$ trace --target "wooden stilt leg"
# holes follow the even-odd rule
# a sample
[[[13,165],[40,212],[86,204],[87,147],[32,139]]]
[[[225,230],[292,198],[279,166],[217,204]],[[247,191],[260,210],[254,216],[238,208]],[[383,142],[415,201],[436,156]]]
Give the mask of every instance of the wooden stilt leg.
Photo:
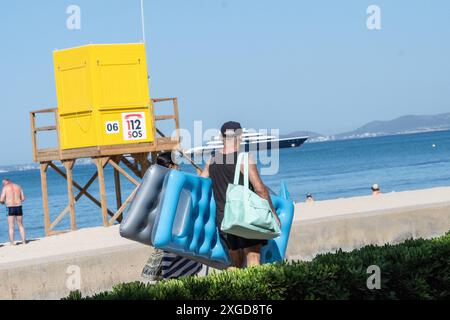
[[[132,159],[133,157],[135,167],[137,168],[137,172],[136,175],[140,178],[142,178],[142,167],[141,154],[132,154]]]
[[[109,158],[97,158],[95,160],[97,167],[98,174],[99,188],[100,195],[101,201],[101,206],[103,221],[103,225],[106,227],[110,226],[109,225],[108,218],[106,192],[104,174],[104,163],[109,160],[107,159]]]
[[[147,171],[149,167],[149,163],[148,158],[149,154],[147,153],[142,153],[141,156],[141,173],[143,178],[144,176]]]
[[[120,174],[118,170],[114,168],[114,177],[115,185],[116,197],[116,201],[117,209],[119,209],[122,205],[122,200],[121,187]],[[119,163],[120,163],[120,161],[116,161]]]
[[[157,157],[158,153],[157,152],[153,152],[151,153],[152,157],[152,163],[155,164],[157,163]]]
[[[48,163],[41,163],[40,166],[40,173],[41,181],[42,195],[43,205],[44,217],[45,235],[49,237],[51,230],[50,225],[51,227],[51,222],[49,213],[48,198],[47,177],[47,175]]]
[[[74,230],[73,231],[77,229],[76,223],[75,208],[75,199],[73,191],[73,169],[75,162],[76,161],[71,160],[69,161],[64,161],[63,164],[65,168],[67,177],[67,187],[69,203],[69,209],[71,225],[71,230]]]

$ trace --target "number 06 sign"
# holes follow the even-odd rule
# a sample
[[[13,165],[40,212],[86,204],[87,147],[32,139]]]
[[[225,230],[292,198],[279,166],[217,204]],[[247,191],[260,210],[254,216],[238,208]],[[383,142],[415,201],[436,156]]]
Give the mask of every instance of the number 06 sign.
[[[147,139],[147,128],[146,124],[145,113],[141,112],[134,113],[126,113],[122,114],[123,139],[127,141],[134,140],[143,140]]]

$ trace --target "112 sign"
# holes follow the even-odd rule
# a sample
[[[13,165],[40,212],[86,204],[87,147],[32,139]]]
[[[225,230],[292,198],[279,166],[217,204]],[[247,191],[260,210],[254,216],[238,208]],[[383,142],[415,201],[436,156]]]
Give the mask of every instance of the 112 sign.
[[[135,140],[143,140],[147,139],[146,123],[145,112],[138,112],[136,113],[130,113],[122,114],[123,139],[126,141]]]

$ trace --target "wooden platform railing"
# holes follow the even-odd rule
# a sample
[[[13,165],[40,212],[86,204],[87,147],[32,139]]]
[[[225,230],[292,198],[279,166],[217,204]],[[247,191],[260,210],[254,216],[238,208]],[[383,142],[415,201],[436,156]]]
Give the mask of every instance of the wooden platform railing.
[[[158,133],[161,137],[165,138],[166,136],[163,132],[158,129],[156,124],[158,120],[159,121],[170,120],[174,120],[175,124],[176,135],[175,139],[179,141],[180,139],[180,135],[179,131],[180,127],[179,117],[178,98],[164,98],[160,99],[153,99],[153,105],[154,105],[161,102],[167,102],[172,101],[173,107],[173,114],[169,115],[155,115],[155,111],[154,109],[152,113],[154,116],[154,121],[155,125],[154,128],[155,130],[154,133],[155,138]]]
[[[33,159],[36,163],[38,160],[38,152],[39,152],[37,140],[37,134],[40,132],[56,131],[57,135],[57,148],[59,151],[59,123],[58,110],[55,108],[51,109],[47,109],[32,111],[30,113],[30,122],[32,137]],[[36,114],[47,114],[50,113],[54,113],[55,124],[54,126],[36,127]]]
[[[47,109],[32,111],[30,113],[30,125],[32,134],[33,162],[39,162],[39,151],[45,151],[45,149],[39,149],[38,144],[38,133],[45,132],[56,131],[57,135],[57,141],[54,150],[57,154],[62,155],[62,150],[60,149],[59,128],[59,120],[58,111],[57,107],[52,109]],[[170,120],[174,120],[175,137],[170,137],[170,140],[180,142],[180,128],[179,115],[178,98],[161,98],[159,99],[152,99],[152,106],[162,102],[172,102],[173,108],[173,114],[167,115],[155,115],[155,110],[150,110],[153,117],[153,127],[155,140],[153,144],[155,150],[159,150],[158,143],[163,144],[169,139],[157,126],[157,122],[161,121]],[[36,116],[39,114],[47,114],[50,113],[54,113],[55,125],[39,127],[36,124]],[[158,139],[158,135],[161,139]]]

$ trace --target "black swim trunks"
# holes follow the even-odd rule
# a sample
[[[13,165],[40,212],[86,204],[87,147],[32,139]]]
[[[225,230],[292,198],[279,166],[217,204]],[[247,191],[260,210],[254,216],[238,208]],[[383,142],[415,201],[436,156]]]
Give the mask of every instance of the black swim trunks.
[[[268,244],[268,240],[249,239],[243,238],[235,235],[224,233],[225,232],[220,231],[220,235],[222,240],[224,240],[224,241],[227,246],[229,250],[236,250],[250,248],[259,245],[264,246]]]
[[[8,207],[8,215],[11,216],[23,216],[23,213],[22,206],[17,206],[19,207]]]

